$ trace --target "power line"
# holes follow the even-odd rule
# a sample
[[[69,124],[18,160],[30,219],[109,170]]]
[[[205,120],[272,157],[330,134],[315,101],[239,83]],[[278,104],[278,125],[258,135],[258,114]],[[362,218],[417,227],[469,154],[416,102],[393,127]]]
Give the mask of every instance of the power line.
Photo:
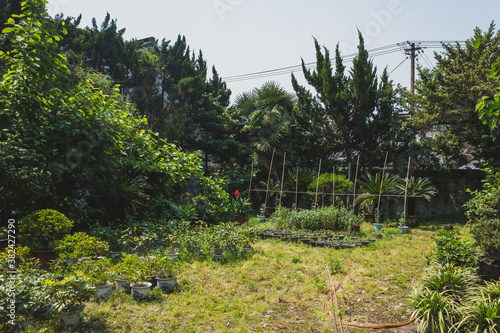
[[[366,50],[371,58],[382,56],[394,53],[399,51],[405,54],[404,47],[412,44],[413,43],[421,49],[442,49],[444,44],[457,44],[461,46],[465,46],[467,41],[425,41],[413,42],[407,41],[394,44],[390,44],[372,49]],[[293,73],[295,71],[302,71],[302,64],[299,65],[296,65],[261,71],[244,74],[225,77],[221,78],[226,82],[236,82],[249,80],[269,77]],[[353,61],[358,54],[357,53],[353,53],[342,56],[343,63],[348,63]],[[316,68],[316,61],[312,62],[304,63],[304,67],[309,70]],[[394,68],[391,73],[407,60],[407,58]],[[335,61],[335,58],[330,58],[330,61]]]

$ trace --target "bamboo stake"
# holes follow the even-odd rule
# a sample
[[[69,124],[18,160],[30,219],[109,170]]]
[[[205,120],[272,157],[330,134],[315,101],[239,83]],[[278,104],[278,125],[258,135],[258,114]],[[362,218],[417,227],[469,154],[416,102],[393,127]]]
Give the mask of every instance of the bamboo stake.
[[[404,218],[406,221],[406,214],[407,196],[408,185],[409,177],[410,167],[411,159],[411,155],[409,158],[407,172],[406,183],[405,190],[404,207]]]
[[[283,193],[283,189],[284,175],[285,171],[286,157],[286,151],[284,154],[283,167],[281,183],[280,196],[279,202],[279,206],[281,206],[282,199]]]
[[[381,181],[379,196],[378,201],[377,211],[380,215],[380,206],[382,190],[383,182],[385,174],[386,164],[387,164],[388,152],[386,152],[386,155],[383,169]]]
[[[332,201],[332,206],[334,206],[335,194],[335,166],[333,166],[333,188],[332,192],[333,196]]]
[[[295,209],[298,210],[298,178],[299,170],[299,166],[297,166],[296,175],[296,186],[295,203]]]
[[[253,177],[254,161],[252,157],[251,173],[250,181],[249,186],[248,195],[248,199],[250,199],[251,195],[251,189]]]
[[[273,152],[270,165],[268,178],[267,183],[266,196],[264,206],[264,214],[265,216],[265,211],[267,207],[267,202],[269,194],[269,185],[272,169],[273,161],[274,159],[275,149],[273,149]]]
[[[353,213],[355,208],[356,188],[358,174],[359,164],[360,155],[358,155],[356,168],[355,179],[354,185],[353,198]]]
[[[321,166],[322,160],[320,159],[318,172],[317,183],[315,195],[315,200],[314,209],[316,209],[317,204],[317,200],[319,185],[319,179],[321,170]]]

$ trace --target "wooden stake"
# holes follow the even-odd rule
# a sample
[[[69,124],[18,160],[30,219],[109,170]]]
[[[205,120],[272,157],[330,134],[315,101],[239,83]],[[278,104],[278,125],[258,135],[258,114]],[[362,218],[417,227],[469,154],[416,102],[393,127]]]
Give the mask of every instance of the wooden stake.
[[[319,185],[319,179],[321,170],[321,166],[322,160],[320,159],[319,167],[318,172],[317,183],[315,195],[315,200],[314,209],[316,209],[317,204],[317,200]]]
[[[268,179],[267,183],[266,196],[264,206],[264,214],[267,207],[267,203],[269,191],[269,185],[272,169],[273,162],[275,151],[275,149],[273,149],[273,152],[270,165]]]
[[[297,165],[296,176],[296,187],[295,204],[295,209],[298,210],[298,180],[299,168]]]
[[[332,202],[332,206],[334,206],[335,194],[335,166],[333,166],[333,186],[332,195],[333,193]]]
[[[383,182],[385,174],[386,164],[387,164],[388,152],[386,152],[386,155],[383,170],[382,175],[380,188],[378,202],[377,211],[380,215],[380,206],[382,190]]]
[[[248,195],[248,199],[250,199],[251,195],[251,189],[253,177],[253,173],[254,163],[253,157],[252,157],[251,174],[249,186]]]
[[[286,156],[286,151],[284,154],[283,167],[281,183],[280,196],[279,202],[279,206],[281,206],[283,191],[284,174],[285,172]]]
[[[353,213],[355,208],[356,188],[358,174],[359,164],[360,155],[358,155],[356,169],[355,177],[353,199]]]
[[[411,159],[411,155],[409,158],[407,172],[406,183],[405,190],[404,207],[404,218],[406,221],[406,213],[407,197],[408,183],[409,179],[410,167]]]

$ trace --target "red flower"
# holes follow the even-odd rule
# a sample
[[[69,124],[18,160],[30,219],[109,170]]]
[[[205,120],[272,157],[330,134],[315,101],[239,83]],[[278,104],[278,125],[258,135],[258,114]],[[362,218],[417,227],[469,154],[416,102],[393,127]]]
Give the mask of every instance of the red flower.
[[[237,196],[239,196],[240,192],[237,190],[233,193]]]

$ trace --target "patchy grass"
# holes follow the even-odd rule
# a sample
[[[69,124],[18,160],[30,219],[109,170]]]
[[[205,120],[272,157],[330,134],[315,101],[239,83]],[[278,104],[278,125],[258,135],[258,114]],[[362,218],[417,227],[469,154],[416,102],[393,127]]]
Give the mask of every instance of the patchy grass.
[[[323,313],[322,306],[328,291],[324,266],[328,265],[336,282],[340,281],[352,267],[342,260],[352,261],[356,266],[355,270],[339,291],[339,304],[344,320],[362,323],[393,323],[408,320],[411,311],[406,308],[407,298],[412,289],[412,281],[420,272],[432,247],[433,228],[427,228],[425,223],[422,229],[413,229],[412,235],[405,235],[382,229],[382,238],[368,246],[340,250],[313,247],[300,243],[292,243],[274,239],[260,240],[254,246],[255,252],[244,259],[230,258],[221,262],[195,261],[182,264],[182,272],[178,277],[178,285],[173,293],[163,295],[159,290],[155,290],[147,301],[138,301],[123,292],[114,292],[107,300],[87,302],[85,311],[87,315],[79,331],[85,332],[294,332],[333,332],[333,324]],[[37,332],[57,332],[55,321],[36,328]],[[373,227],[365,223],[359,236],[371,236]],[[387,330],[387,332],[409,332],[416,329],[412,326]],[[360,329],[348,328],[344,332],[360,332]],[[265,228],[272,227],[272,222],[266,222]]]

